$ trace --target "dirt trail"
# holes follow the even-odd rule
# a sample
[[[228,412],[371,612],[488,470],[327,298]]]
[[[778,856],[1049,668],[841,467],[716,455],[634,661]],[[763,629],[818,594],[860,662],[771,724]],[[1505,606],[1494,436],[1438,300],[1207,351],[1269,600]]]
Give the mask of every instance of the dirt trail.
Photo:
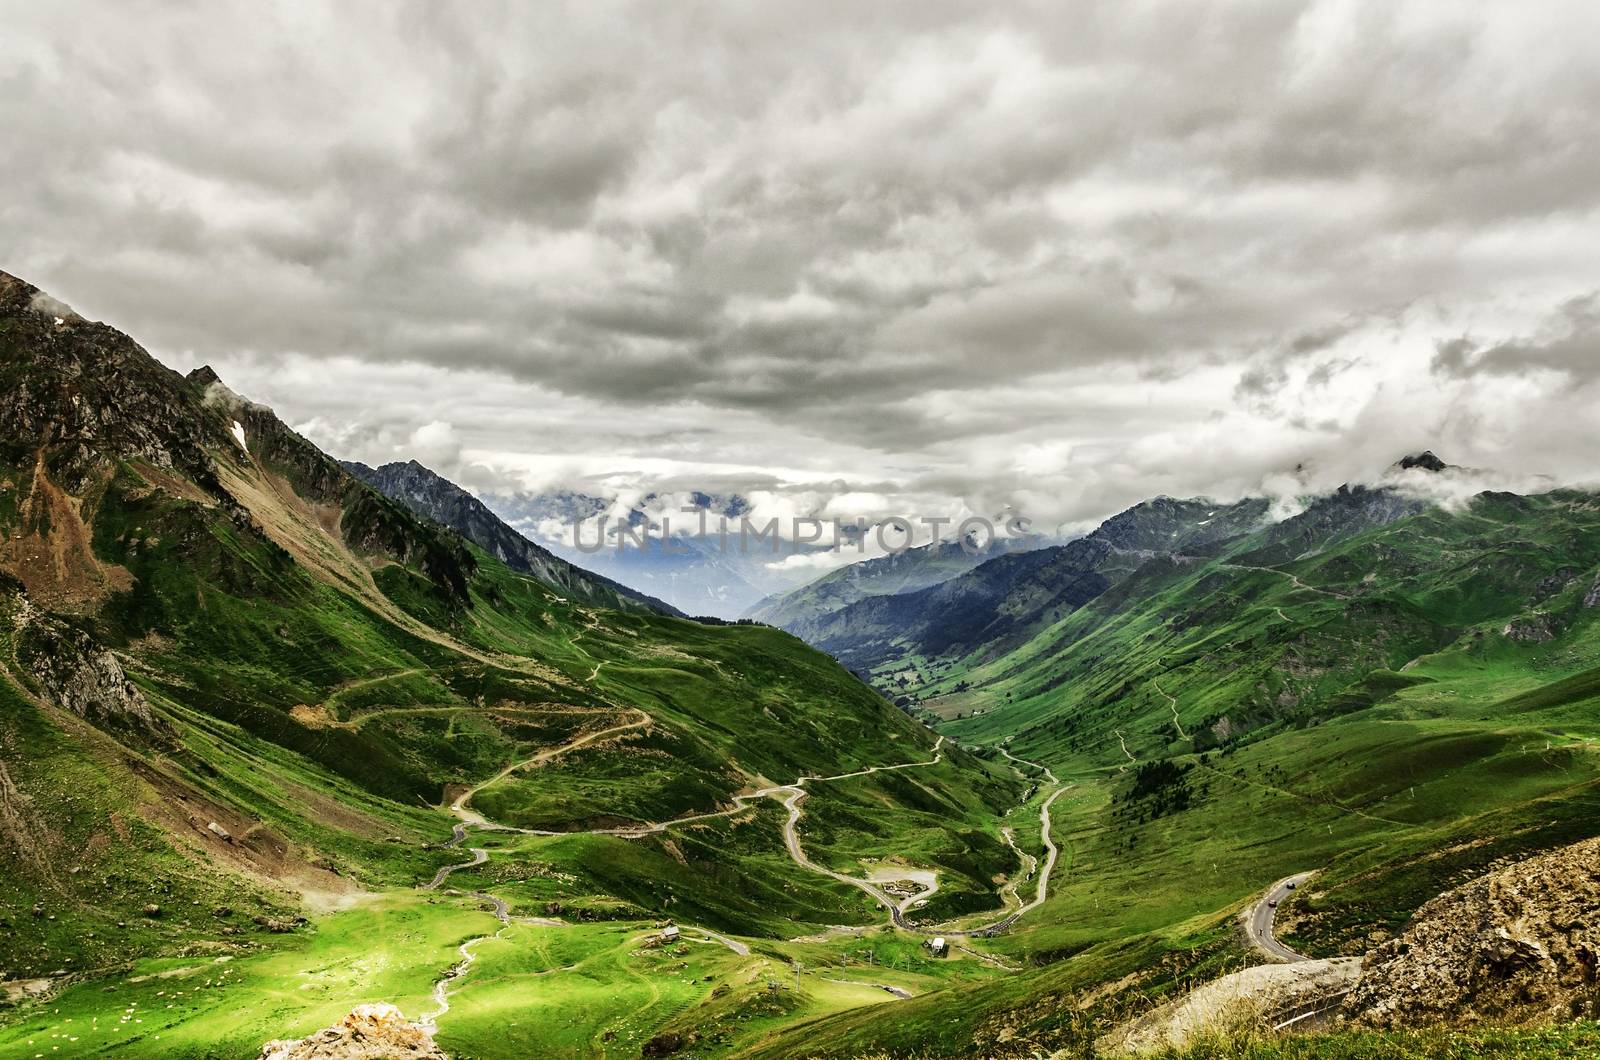
[[[1239,570],[1267,572],[1288,579],[1294,587],[1300,590],[1319,594],[1342,600],[1352,599],[1349,595],[1335,591],[1307,584],[1290,572],[1276,568],[1229,563],[1223,563],[1218,566]]]
[[[1152,680],[1151,684],[1157,692],[1167,699],[1180,739],[1189,739],[1188,735],[1184,730],[1177,709],[1177,700],[1158,685],[1158,681]]]
[[[498,773],[476,785],[455,799],[449,806],[449,810],[467,824],[483,827],[491,825],[486,819],[468,808],[472,798],[485,788],[504,779],[512,773],[544,763],[571,751],[609,737],[653,725],[653,717],[638,708],[629,708],[630,712],[638,715],[637,720],[584,735],[559,746],[543,750],[528,758],[512,762]]]
[[[343,721],[331,722],[328,726],[358,731],[370,722],[383,717],[419,715],[445,715],[461,713],[484,717],[503,715],[589,715],[614,712],[608,707],[576,707],[569,705],[538,706],[530,705],[511,705],[491,707],[478,707],[456,703],[407,707],[385,707],[365,712]]]
[[[1137,764],[1138,760],[1131,752],[1127,746],[1121,730],[1113,730],[1114,734],[1118,739],[1122,751],[1130,763]],[[1126,773],[1126,766],[1118,765],[1118,773]]]

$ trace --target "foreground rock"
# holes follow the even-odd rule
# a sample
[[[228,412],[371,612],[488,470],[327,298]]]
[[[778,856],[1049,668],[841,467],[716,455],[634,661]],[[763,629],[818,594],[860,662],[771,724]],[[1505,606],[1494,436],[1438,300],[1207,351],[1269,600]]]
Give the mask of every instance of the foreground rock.
[[[1367,954],[1361,980],[1344,1005],[1347,1019],[1378,1029],[1433,1024],[1471,1025],[1488,1021],[1526,1023],[1600,1016],[1600,839],[1593,839],[1524,861],[1439,896],[1420,908],[1405,933]]]
[[[1332,1024],[1389,1030],[1434,1025],[1523,1024],[1561,1022],[1600,1016],[1600,841],[1599,837],[1529,859],[1442,894],[1419,909],[1403,934],[1358,959],[1348,958],[1257,966],[1213,981],[1126,1024],[1097,1042],[1098,1051],[1113,1056],[1182,1048],[1201,1039],[1242,1040],[1265,1031],[1326,1030]]]
[[[1274,1028],[1291,1021],[1296,1028],[1306,1025],[1331,1007],[1362,971],[1360,958],[1338,958],[1282,964],[1259,965],[1212,981],[1126,1025],[1096,1043],[1099,1053],[1110,1055],[1142,1054],[1167,1050],[1180,1050],[1201,1038],[1233,1030]]]
[[[336,1025],[299,1040],[275,1040],[265,1044],[257,1060],[450,1060],[434,1042],[429,1029],[405,1019],[399,1009],[387,1004],[360,1005]]]

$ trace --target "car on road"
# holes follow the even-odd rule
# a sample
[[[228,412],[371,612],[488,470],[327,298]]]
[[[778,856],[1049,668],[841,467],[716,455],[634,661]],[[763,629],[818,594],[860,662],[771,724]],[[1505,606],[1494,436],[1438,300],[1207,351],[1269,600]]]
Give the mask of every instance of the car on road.
[[[1269,908],[1276,908],[1278,904],[1278,899],[1270,899],[1267,904]]]
[[[1291,881],[1286,884],[1286,889],[1291,891],[1295,889],[1297,885],[1296,883]]]

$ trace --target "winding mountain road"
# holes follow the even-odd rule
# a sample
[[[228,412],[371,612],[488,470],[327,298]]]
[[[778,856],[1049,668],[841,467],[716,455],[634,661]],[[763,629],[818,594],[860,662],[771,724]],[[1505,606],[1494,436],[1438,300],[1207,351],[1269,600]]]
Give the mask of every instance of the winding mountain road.
[[[1278,905],[1309,879],[1314,873],[1304,872],[1283,879],[1274,884],[1256,904],[1248,910],[1244,920],[1245,931],[1250,942],[1260,951],[1280,963],[1297,963],[1310,959],[1286,947],[1274,937],[1275,918]]]
[[[486,863],[489,855],[486,849],[480,848],[470,848],[470,852],[473,856],[472,861],[442,867],[438,869],[431,881],[418,889],[424,890],[435,890],[454,872],[479,866]]]
[[[798,831],[802,803],[810,795],[805,786],[901,770],[936,766],[943,760],[944,735],[934,743],[931,760],[870,767],[830,776],[805,775],[791,784],[771,786],[733,796],[733,808],[627,827],[590,830],[588,834],[635,838],[693,822],[725,817],[746,811],[754,801],[778,797],[788,812],[782,834],[789,857],[800,867],[861,890],[888,911],[892,925],[915,933],[970,937],[989,936],[1004,930],[1047,900],[1050,880],[1059,852],[1051,836],[1051,806],[1072,785],[1063,785],[1047,766],[1016,757],[1003,747],[1000,752],[1013,762],[1038,768],[1055,788],[1040,808],[1041,838],[1046,853],[1042,865],[1017,851],[1030,872],[1039,869],[1034,898],[990,923],[966,929],[921,928],[908,922],[908,912],[938,891],[938,877],[932,870],[881,866],[869,880],[836,871],[812,861],[803,848]],[[518,771],[538,765],[581,747],[653,724],[653,718],[644,711],[631,708],[637,719],[602,729],[512,763],[454,798],[447,809],[458,818],[445,849],[463,844],[470,829],[541,835],[574,834],[521,828],[493,823],[469,806],[477,793]],[[423,1019],[430,1026],[449,1010],[449,985],[464,975],[475,959],[475,946],[486,939],[498,937],[512,921],[506,901],[480,890],[471,896],[492,904],[501,931],[469,940],[460,947],[462,959],[437,982],[433,994],[435,1009]],[[437,890],[451,874],[487,863],[490,854],[485,848],[470,848],[472,860],[440,868],[422,890]],[[683,928],[725,946],[742,957],[750,953],[747,945],[708,929],[687,925]],[[898,900],[879,884],[906,880],[918,884],[920,889]],[[1012,898],[1021,903],[1013,886]]]

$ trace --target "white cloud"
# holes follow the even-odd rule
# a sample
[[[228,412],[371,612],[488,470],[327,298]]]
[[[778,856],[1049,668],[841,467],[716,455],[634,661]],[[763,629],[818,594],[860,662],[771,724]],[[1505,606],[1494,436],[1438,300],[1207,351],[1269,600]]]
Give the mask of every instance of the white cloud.
[[[989,512],[1013,502],[1043,525],[1077,526],[1153,493],[1293,492],[1370,476],[1417,447],[1472,466],[1580,477],[1599,438],[1592,376],[1570,370],[1593,349],[1562,308],[1600,289],[1592,241],[1600,207],[1600,67],[1591,60],[1600,6],[1561,0],[1513,9],[1423,2],[943,4],[867,8],[824,3],[449,9],[423,5],[26,6],[13,13],[0,44],[0,118],[19,149],[0,156],[10,270],[130,332],[179,368],[209,361],[234,390],[270,404],[338,455],[380,461],[418,456],[480,489],[573,486],[639,494],[705,488],[758,494],[770,510]],[[1443,372],[1436,355],[1452,339],[1473,355]]]

